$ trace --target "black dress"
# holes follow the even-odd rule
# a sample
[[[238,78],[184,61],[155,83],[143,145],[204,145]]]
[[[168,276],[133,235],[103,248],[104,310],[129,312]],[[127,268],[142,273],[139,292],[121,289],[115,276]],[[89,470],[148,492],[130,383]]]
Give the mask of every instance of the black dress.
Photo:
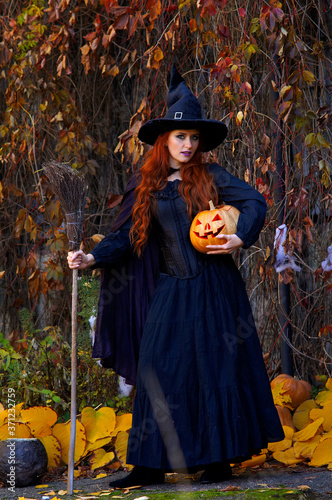
[[[162,469],[201,468],[210,463],[228,460],[238,461],[247,458],[271,442],[283,439],[284,435],[274,403],[246,290],[239,271],[230,255],[205,255],[195,250],[189,239],[190,219],[187,214],[186,205],[178,191],[179,181],[168,182],[164,189],[155,193],[155,213],[153,231],[158,240],[161,254],[160,272],[155,291],[149,306],[140,348],[132,428],[129,437],[127,463]],[[257,191],[215,163],[208,167],[214,177],[220,200],[237,207],[240,211],[237,234],[243,240],[245,249],[255,242],[263,225],[266,212],[266,201]],[[106,238],[92,251],[98,266],[116,262],[130,247],[128,234],[131,223],[129,219],[116,234]]]

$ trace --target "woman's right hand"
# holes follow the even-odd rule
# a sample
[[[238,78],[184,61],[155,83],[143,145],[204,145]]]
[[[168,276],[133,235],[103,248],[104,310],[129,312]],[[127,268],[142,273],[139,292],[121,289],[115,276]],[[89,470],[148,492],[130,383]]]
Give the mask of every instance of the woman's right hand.
[[[85,269],[92,266],[95,262],[95,260],[92,254],[86,254],[81,250],[73,252],[68,252],[67,260],[69,265],[70,269]]]

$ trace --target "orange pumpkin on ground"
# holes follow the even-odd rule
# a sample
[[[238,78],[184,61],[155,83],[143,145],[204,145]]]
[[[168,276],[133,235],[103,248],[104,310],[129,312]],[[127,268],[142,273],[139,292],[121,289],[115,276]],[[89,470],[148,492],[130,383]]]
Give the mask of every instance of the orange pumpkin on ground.
[[[302,403],[311,397],[312,387],[309,383],[303,380],[298,380],[289,375],[285,374],[281,374],[271,381],[271,389],[273,389],[276,384],[282,383],[285,394],[289,395],[291,399],[289,405],[294,410]]]
[[[190,239],[193,246],[199,251],[206,254],[210,249],[206,249],[206,245],[221,245],[227,241],[224,239],[215,238],[220,234],[235,234],[237,229],[237,224],[240,212],[234,207],[230,205],[223,205],[215,207],[212,201],[209,201],[210,210],[203,211],[197,214],[191,225],[190,232]]]
[[[294,431],[295,429],[295,427],[293,423],[291,411],[287,407],[283,407],[279,405],[275,405],[278,412],[279,418],[282,425],[282,426],[286,426],[291,427]]]

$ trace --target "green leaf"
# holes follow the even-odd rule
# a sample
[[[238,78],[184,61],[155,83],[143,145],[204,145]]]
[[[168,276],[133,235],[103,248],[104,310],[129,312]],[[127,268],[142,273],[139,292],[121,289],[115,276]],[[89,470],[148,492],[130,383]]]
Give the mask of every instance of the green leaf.
[[[314,133],[310,133],[306,136],[305,141],[305,145],[309,147],[309,148],[313,146],[315,143],[316,137]]]
[[[318,132],[316,139],[317,137],[317,140],[320,146],[326,147],[326,148],[330,149],[330,143],[319,133]]]
[[[251,22],[250,33],[255,33],[260,27],[260,19],[258,18],[253,18]]]
[[[42,389],[44,390],[38,391],[39,392],[46,395],[51,395],[52,391],[46,389]]]
[[[244,51],[244,54],[247,60],[249,61],[251,57],[254,53],[259,52],[259,49],[257,45],[253,44],[248,44]]]
[[[9,344],[9,343],[8,339],[6,339],[2,337],[1,339],[0,337],[0,341],[3,346],[8,346]]]
[[[21,359],[24,357],[20,354],[15,352],[16,353],[14,353],[11,355],[12,359]]]
[[[306,114],[307,117],[313,120],[317,118],[316,114],[313,111],[309,110]]]

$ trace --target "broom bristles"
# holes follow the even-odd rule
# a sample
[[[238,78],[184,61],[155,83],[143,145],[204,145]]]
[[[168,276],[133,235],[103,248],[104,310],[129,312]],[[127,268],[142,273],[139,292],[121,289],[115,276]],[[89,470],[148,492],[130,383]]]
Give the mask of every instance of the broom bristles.
[[[66,229],[70,250],[74,250],[78,249],[82,240],[83,232],[84,211],[88,186],[84,176],[81,176],[69,165],[52,160],[43,165],[44,171],[48,179],[50,188],[58,199],[66,219]]]

